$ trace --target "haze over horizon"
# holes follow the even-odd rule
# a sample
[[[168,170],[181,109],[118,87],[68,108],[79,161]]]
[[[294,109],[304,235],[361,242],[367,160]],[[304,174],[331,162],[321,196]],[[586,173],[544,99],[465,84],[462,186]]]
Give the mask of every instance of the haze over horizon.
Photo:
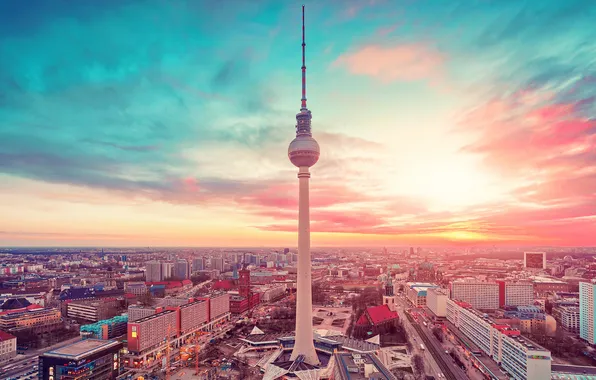
[[[300,109],[300,1],[227,1],[225,8],[202,1],[127,0],[109,4],[88,0],[5,1],[0,4],[0,215],[0,246],[296,246],[298,184],[295,169],[287,159],[287,148],[295,133],[295,115]],[[313,114],[313,134],[322,148],[320,161],[311,171],[312,247],[337,246],[477,245],[518,246],[596,246],[596,60],[595,3],[587,1],[545,2],[481,1],[347,1],[307,2],[308,105]]]

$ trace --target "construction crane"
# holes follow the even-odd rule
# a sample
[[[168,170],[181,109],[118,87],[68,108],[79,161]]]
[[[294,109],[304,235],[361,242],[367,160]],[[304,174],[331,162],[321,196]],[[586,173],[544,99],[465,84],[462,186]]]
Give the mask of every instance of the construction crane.
[[[199,374],[199,354],[200,346],[201,342],[199,337],[203,335],[208,334],[209,333],[204,331],[198,330],[195,336],[196,345],[195,348],[195,371],[196,371],[195,375],[198,376]]]

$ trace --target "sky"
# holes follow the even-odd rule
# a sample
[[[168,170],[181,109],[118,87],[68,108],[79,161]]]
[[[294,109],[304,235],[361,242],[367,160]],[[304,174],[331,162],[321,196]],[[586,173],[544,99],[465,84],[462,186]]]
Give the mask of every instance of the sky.
[[[296,246],[298,174],[287,158],[287,148],[295,133],[295,116],[300,107],[301,2],[237,0],[215,2],[195,0],[5,0],[0,3],[0,245],[7,246]],[[506,245],[596,246],[596,37],[594,1],[442,0],[330,0],[306,1],[307,77],[308,106],[313,115],[313,135],[321,146],[321,159],[311,170],[311,229],[313,246]]]

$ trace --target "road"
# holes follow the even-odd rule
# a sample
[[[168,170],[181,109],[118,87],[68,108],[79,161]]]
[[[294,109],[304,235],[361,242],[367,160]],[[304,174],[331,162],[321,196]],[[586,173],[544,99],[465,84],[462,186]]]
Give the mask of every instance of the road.
[[[406,316],[409,305],[405,299],[398,296],[396,305],[396,309],[402,322],[408,334],[409,339],[413,340],[412,345],[412,355],[417,354],[423,357],[425,365],[425,373],[439,379],[443,377],[443,371],[437,363],[432,354],[429,350],[421,350],[420,344],[424,342],[418,331]]]
[[[80,337],[75,337],[48,347],[28,351],[26,355],[19,355],[0,368],[0,378],[4,379],[9,378],[15,378],[24,377],[26,373],[34,369],[34,366],[38,366],[38,358],[40,354],[75,342],[80,340]]]

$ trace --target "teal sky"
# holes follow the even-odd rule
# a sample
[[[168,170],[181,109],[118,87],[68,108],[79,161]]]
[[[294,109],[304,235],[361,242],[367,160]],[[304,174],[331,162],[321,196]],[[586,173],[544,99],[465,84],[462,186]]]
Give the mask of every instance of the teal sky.
[[[0,245],[295,245],[297,184],[296,171],[286,157],[300,103],[300,43],[301,1],[107,0],[5,0],[0,3],[0,214]],[[312,170],[312,229],[314,245],[429,244],[507,244],[596,245],[596,58],[596,3],[589,1],[430,0],[362,1],[306,1],[308,104],[313,113],[313,132],[322,149],[321,160]]]

